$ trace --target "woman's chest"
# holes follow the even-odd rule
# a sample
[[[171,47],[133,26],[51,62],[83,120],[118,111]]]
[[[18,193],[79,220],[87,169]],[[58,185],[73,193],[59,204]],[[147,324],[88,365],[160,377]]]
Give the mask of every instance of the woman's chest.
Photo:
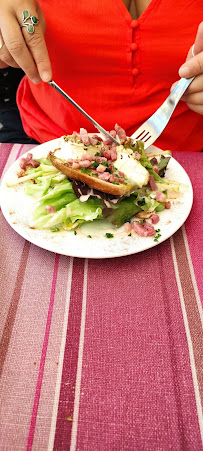
[[[133,19],[138,19],[148,6],[150,4],[151,0],[122,0],[123,2],[130,14]]]

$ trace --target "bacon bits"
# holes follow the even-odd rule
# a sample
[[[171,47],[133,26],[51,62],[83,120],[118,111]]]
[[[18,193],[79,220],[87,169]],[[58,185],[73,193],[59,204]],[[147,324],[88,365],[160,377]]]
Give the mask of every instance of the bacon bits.
[[[149,184],[152,191],[157,191],[158,189],[158,188],[155,181],[153,176],[150,174],[149,177]]]
[[[165,202],[166,200],[166,195],[163,193],[158,191],[156,194],[155,199],[159,202]]]
[[[106,168],[104,165],[100,164],[99,165],[96,169],[96,170],[98,173],[102,173],[105,172]]]
[[[81,161],[83,160],[79,161],[79,167],[82,168],[87,168],[91,166],[91,161],[87,160],[85,160]]]
[[[127,221],[124,225],[124,229],[127,234],[131,232],[132,231],[132,227],[130,223],[128,222]]]
[[[99,173],[98,178],[104,181],[108,181],[111,175],[109,172],[102,172],[104,173]]]
[[[19,164],[21,168],[21,169],[25,170],[30,166],[34,167],[35,168],[39,167],[40,163],[33,159],[33,155],[30,153],[28,153],[27,156],[20,159]]]
[[[50,205],[46,206],[45,205],[45,209],[48,214],[51,213],[55,213],[56,211],[55,207],[54,207]]]
[[[90,138],[88,134],[86,129],[82,128],[80,130],[80,138],[84,145],[89,145],[90,143]]]
[[[135,220],[136,221],[132,221],[132,223],[126,222],[124,225],[124,229],[126,233],[129,233],[133,231],[137,233],[139,236],[146,237],[153,236],[156,234],[156,230],[154,229],[153,225],[148,222],[149,221],[143,221],[141,224],[140,222]]]
[[[150,219],[151,219],[152,224],[157,224],[158,223],[160,218],[159,219],[159,215],[155,214],[153,214]]]
[[[115,129],[120,140],[121,144],[126,141],[127,137],[124,129],[122,128],[117,124],[115,124]]]

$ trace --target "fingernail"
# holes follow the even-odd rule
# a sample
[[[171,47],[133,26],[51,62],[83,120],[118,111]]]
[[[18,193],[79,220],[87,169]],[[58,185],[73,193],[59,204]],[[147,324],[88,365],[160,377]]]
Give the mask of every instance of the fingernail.
[[[177,83],[176,81],[175,84],[174,82],[170,89],[170,92],[173,91],[173,90],[175,87]]]
[[[44,82],[47,82],[51,80],[51,76],[50,72],[46,71],[44,71],[43,73],[42,71],[41,77]]]
[[[41,79],[36,77],[37,78],[32,78],[31,81],[35,84],[39,84],[41,81]]]
[[[187,66],[183,66],[185,67],[181,67],[179,70],[179,73],[180,77],[185,77],[186,79],[189,75],[189,68]]]

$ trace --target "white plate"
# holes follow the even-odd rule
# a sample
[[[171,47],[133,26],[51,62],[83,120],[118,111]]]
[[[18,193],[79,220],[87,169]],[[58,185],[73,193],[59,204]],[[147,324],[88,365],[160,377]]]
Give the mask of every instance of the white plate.
[[[168,238],[176,232],[185,221],[189,214],[192,206],[193,198],[193,192],[190,180],[184,169],[175,159],[171,157],[167,171],[167,178],[187,185],[188,187],[180,198],[173,201],[171,208],[160,213],[160,220],[156,227],[160,229],[161,236],[158,242],[154,241],[153,237],[140,237],[134,233],[128,237],[123,231],[123,226],[119,229],[115,229],[108,223],[104,221],[98,221],[93,225],[83,225],[77,235],[70,231],[66,231],[54,233],[49,231],[32,229],[32,217],[33,203],[32,198],[25,195],[23,184],[10,188],[5,183],[14,178],[19,169],[19,160],[13,163],[3,178],[0,191],[1,206],[4,217],[13,229],[24,238],[36,245],[47,250],[61,254],[70,256],[86,258],[107,258],[124,256],[140,252],[155,246]],[[40,158],[45,156],[51,151],[59,146],[59,139],[42,144],[31,150],[34,158]],[[114,237],[109,239],[104,236],[107,231],[113,233]],[[92,238],[87,237],[90,233]]]

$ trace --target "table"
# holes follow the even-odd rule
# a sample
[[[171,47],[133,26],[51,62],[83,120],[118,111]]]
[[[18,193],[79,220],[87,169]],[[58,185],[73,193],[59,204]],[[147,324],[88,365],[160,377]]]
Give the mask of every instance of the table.
[[[89,260],[63,256],[41,249],[26,241],[11,228],[0,212],[0,245],[1,353],[0,360],[1,382],[1,418],[0,449],[12,451],[21,450],[80,450],[96,451],[141,450],[157,451],[202,450],[203,426],[203,342],[201,297],[203,300],[203,230],[202,209],[203,187],[203,153],[174,152],[174,156],[188,173],[194,188],[194,203],[190,216],[174,236],[157,246],[141,253],[121,258],[98,260]],[[2,144],[0,148],[0,173],[6,170],[14,160],[33,146],[14,144]]]

